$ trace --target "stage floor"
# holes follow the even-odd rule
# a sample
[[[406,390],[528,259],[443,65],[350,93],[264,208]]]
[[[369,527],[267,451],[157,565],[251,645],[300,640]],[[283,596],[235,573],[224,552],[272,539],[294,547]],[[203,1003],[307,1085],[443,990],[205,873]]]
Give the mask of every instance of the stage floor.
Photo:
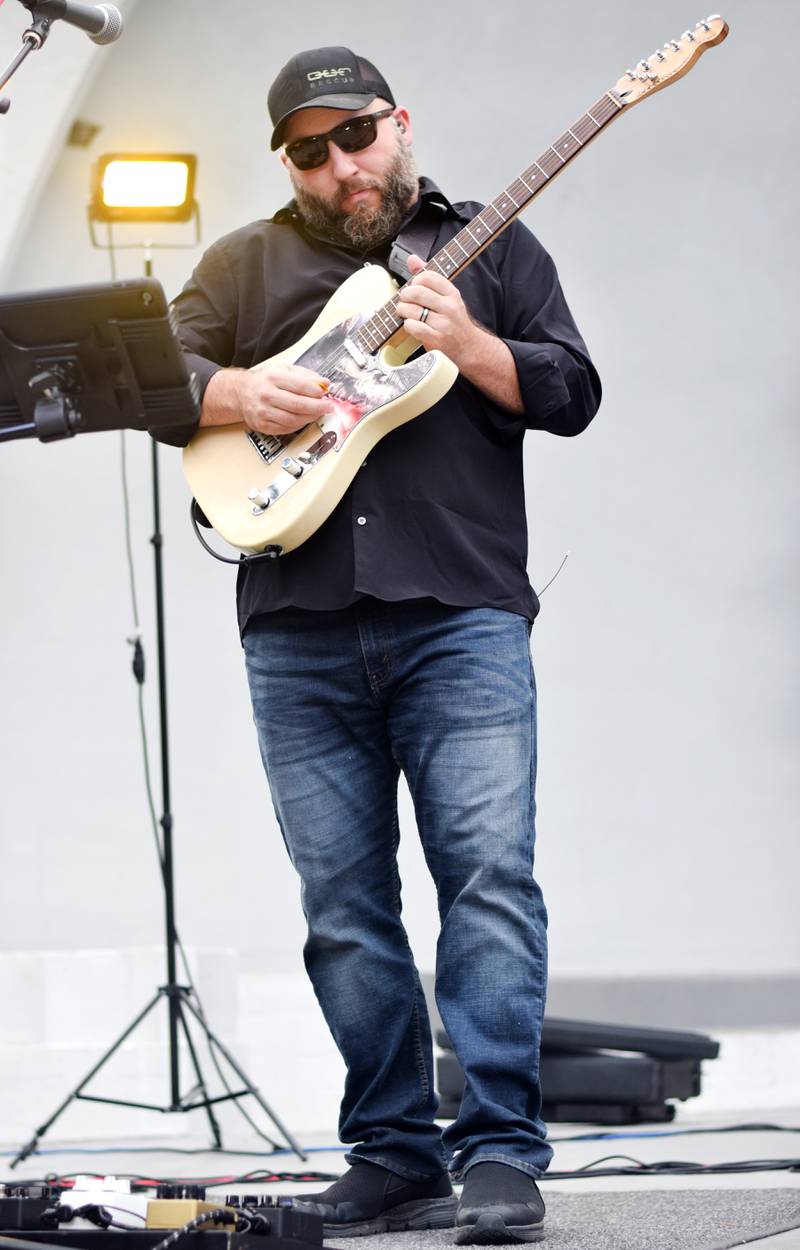
[[[227,1193],[295,1193],[324,1188],[326,1183],[294,1180],[247,1183],[232,1179],[258,1169],[284,1173],[322,1172],[340,1174],[346,1167],[343,1150],[331,1147],[336,1134],[303,1134],[295,1125],[288,1126],[308,1156],[306,1164],[290,1151],[259,1150],[252,1130],[223,1123],[226,1151],[205,1150],[203,1136],[130,1139],[111,1144],[110,1140],[75,1142],[43,1138],[41,1154],[30,1157],[11,1171],[8,1167],[19,1142],[4,1143],[0,1151],[0,1180],[16,1183],[50,1174],[85,1172],[158,1178],[227,1178],[207,1188],[210,1195],[223,1197]],[[791,1215],[783,1224],[797,1222],[796,1229],[771,1235],[767,1213],[763,1231],[750,1229],[747,1238],[763,1250],[800,1250],[800,1172],[766,1171],[741,1174],[667,1175],[602,1178],[589,1175],[579,1180],[545,1180],[541,1187],[546,1201],[550,1196],[548,1228],[553,1246],[618,1246],[609,1227],[605,1237],[596,1223],[592,1234],[582,1239],[576,1214],[588,1206],[564,1199],[593,1194],[603,1201],[591,1204],[599,1221],[609,1221],[609,1212],[631,1210],[631,1219],[642,1219],[646,1210],[643,1200],[651,1193],[653,1221],[664,1222],[665,1192],[675,1192],[675,1250],[688,1243],[678,1237],[683,1207],[712,1222],[723,1199],[722,1191],[741,1194],[744,1205],[753,1191],[785,1191],[774,1195],[776,1208]],[[800,1157],[800,1108],[772,1109],[693,1117],[681,1107],[673,1125],[609,1130],[637,1135],[599,1142],[574,1140],[592,1130],[583,1126],[553,1125],[554,1152],[553,1171],[573,1170],[617,1152],[645,1162],[680,1159],[708,1163]],[[437,1250],[452,1243],[450,1232],[404,1233],[340,1241],[327,1236],[326,1245],[343,1245],[364,1250]],[[749,1123],[784,1125],[798,1133],[762,1130],[671,1137],[679,1129],[719,1129]],[[572,1240],[566,1239],[564,1224],[572,1224]],[[708,1196],[705,1200],[688,1197],[702,1191]],[[620,1204],[608,1203],[613,1194],[620,1194]],[[705,1239],[695,1243],[710,1247],[715,1243]],[[758,1205],[756,1199],[749,1200],[751,1209]],[[786,1191],[795,1191],[796,1203]]]

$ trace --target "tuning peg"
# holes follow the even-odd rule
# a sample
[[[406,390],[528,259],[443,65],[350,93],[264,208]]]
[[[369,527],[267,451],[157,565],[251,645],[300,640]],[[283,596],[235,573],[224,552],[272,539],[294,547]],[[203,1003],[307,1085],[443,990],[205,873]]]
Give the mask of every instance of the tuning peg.
[[[656,57],[661,62],[665,62],[666,58],[661,50],[656,50],[650,57]]]
[[[680,43],[674,40],[670,40],[667,44],[663,45],[666,47],[671,47],[675,52],[680,50]]]
[[[708,20],[702,20],[697,24],[696,29],[703,28],[707,33],[711,29]]]
[[[696,42],[695,37],[691,30],[687,29],[680,38],[687,39],[691,42]]]

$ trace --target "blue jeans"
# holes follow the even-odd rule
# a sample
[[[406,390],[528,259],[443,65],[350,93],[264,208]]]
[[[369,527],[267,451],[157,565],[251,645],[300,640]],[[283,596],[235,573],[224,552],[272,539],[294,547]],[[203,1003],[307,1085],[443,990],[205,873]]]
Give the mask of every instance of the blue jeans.
[[[277,818],[293,864],[300,876],[308,936],[304,951],[306,968],[347,1070],[338,1134],[352,1148],[346,1159],[376,1162],[410,1179],[430,1178],[449,1166],[457,1178],[476,1161],[498,1160],[538,1177],[552,1158],[540,1117],[539,1052],[546,983],[546,910],[533,876],[536,697],[526,618],[502,610],[454,608],[424,601],[392,604],[366,599],[346,609],[328,612],[277,613],[255,618],[244,637],[247,670],[260,746]],[[458,1118],[442,1132],[437,1126],[431,1034],[424,996],[401,917],[401,888],[396,859],[398,841],[397,784],[401,769],[407,778],[426,860],[436,886],[441,926],[437,949],[436,1001],[467,1082]]]

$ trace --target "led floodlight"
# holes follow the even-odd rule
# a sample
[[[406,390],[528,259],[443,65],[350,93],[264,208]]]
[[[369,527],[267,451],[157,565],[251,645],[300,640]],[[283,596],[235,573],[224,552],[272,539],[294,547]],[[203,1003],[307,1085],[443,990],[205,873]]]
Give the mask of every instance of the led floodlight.
[[[90,216],[94,221],[113,222],[161,221],[184,222],[189,220],[197,213],[194,194],[197,157],[192,154],[110,153],[100,157],[93,170]]]

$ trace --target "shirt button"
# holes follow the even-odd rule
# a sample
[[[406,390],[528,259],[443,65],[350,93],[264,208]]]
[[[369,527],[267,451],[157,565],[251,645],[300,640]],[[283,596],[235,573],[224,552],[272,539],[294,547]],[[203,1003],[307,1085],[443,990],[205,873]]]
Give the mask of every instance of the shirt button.
[[[366,518],[363,516],[359,516],[357,519],[357,524],[363,527],[366,523]]]

